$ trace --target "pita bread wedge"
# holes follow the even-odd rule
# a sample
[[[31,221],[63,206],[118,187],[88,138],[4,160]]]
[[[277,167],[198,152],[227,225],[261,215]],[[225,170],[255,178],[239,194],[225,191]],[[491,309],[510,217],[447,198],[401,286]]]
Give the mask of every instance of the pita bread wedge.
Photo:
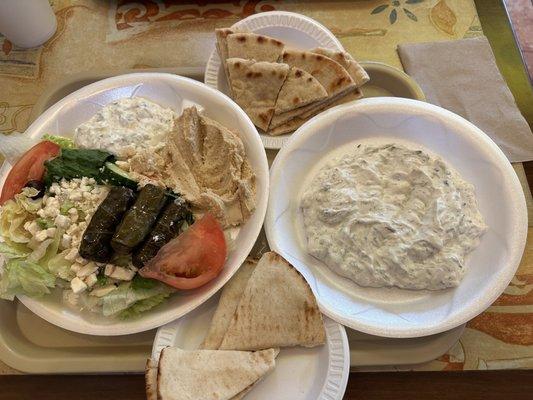
[[[327,91],[329,98],[337,95],[355,86],[354,81],[343,67],[337,62],[326,56],[310,52],[291,49],[285,49],[282,55],[282,61],[292,67],[296,67],[305,70],[317,79]]]
[[[213,399],[222,400],[230,400],[243,392],[273,369],[275,365],[276,350],[272,349],[254,352],[207,350],[196,350],[188,351],[173,347],[167,347],[162,351],[159,363],[157,382],[157,392],[159,400],[209,400]]]
[[[302,116],[297,116],[285,123],[274,128],[269,130],[268,134],[275,136],[295,131],[297,129],[306,122],[310,119],[324,110],[324,109],[333,107],[342,104],[355,100],[362,98],[362,93],[360,89],[355,89],[357,90],[352,91],[345,95],[339,97],[333,98],[331,102],[323,103],[318,107],[312,111],[312,113],[306,112],[306,117]]]
[[[145,371],[146,396],[147,400],[157,400],[157,377],[158,371],[157,365],[151,358],[147,360]]]
[[[251,119],[254,124],[262,130],[266,131],[274,113],[274,109],[278,94],[287,76],[290,67],[286,64],[263,62],[258,62],[237,58],[228,58],[227,62],[230,80],[229,81],[232,88],[233,98],[243,109]]]
[[[227,43],[227,58],[235,58],[252,59],[256,61],[277,62],[282,54],[285,45],[280,41],[267,36],[251,33],[239,32],[227,35],[226,39]]]
[[[311,52],[323,55],[328,57],[334,60],[344,67],[356,84],[357,87],[360,87],[370,80],[369,76],[366,72],[356,60],[347,52],[339,51],[330,49],[322,48],[318,48],[311,50]]]
[[[221,345],[220,349],[256,350],[273,347],[298,346],[312,347],[325,343],[325,331],[321,313],[317,305],[316,300],[309,286],[303,277],[284,259],[274,252],[264,253],[250,279]]]
[[[271,130],[290,121],[298,116],[313,112],[324,105],[329,104],[344,95],[352,91],[356,88],[355,82],[342,65],[328,57],[307,51],[303,51],[288,49],[283,52],[282,61],[292,67],[296,67],[304,70],[309,73],[318,80],[327,91],[328,97],[320,101],[280,114],[274,116],[270,122],[269,129]]]
[[[228,56],[227,36],[236,32],[232,29],[228,28],[223,28],[219,29],[215,29],[216,46],[223,69],[227,80],[229,81],[229,74],[227,68],[226,60]],[[231,94],[231,88],[229,88],[230,92]]]
[[[317,79],[307,72],[297,67],[291,67],[288,75],[280,91],[275,107],[274,115],[280,114],[327,98],[328,94],[327,92]]]
[[[224,287],[216,310],[207,334],[201,346],[202,349],[218,349],[222,341],[248,282],[254,270],[257,262],[248,259],[240,268]]]

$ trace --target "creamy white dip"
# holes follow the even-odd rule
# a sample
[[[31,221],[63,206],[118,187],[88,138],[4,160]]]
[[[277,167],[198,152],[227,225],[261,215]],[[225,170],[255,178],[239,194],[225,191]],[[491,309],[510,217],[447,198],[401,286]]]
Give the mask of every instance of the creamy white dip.
[[[139,149],[155,147],[162,145],[163,139],[172,129],[174,125],[175,112],[143,98],[125,98],[113,102],[105,106],[89,120],[76,129],[74,140],[78,147],[105,150],[115,154],[120,158],[126,158],[136,153]]]
[[[462,179],[460,175],[449,167],[440,159],[424,152],[393,144],[376,146],[360,144],[351,149],[348,153],[330,162],[319,170],[303,194],[301,205],[309,253],[322,261],[335,272],[361,285],[374,287],[393,286],[408,289],[441,289],[458,286],[465,272],[465,256],[477,246],[486,226],[477,207],[473,186]]]

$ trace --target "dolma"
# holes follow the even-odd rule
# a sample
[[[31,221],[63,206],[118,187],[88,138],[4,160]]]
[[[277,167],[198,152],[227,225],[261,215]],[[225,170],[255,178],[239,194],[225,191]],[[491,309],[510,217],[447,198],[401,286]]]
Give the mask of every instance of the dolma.
[[[90,221],[83,235],[78,252],[83,258],[98,262],[109,262],[113,254],[113,250],[111,246],[111,240],[118,224],[135,199],[135,194],[133,190],[125,187],[112,187],[108,195],[99,206]]]
[[[141,189],[133,206],[126,212],[111,241],[111,245],[115,252],[120,255],[131,253],[133,249],[143,241],[152,229],[161,211],[166,204],[168,200],[167,194],[163,189],[151,184],[148,184]]]
[[[143,267],[146,263],[155,256],[161,247],[178,235],[181,231],[184,223],[191,225],[194,221],[192,213],[186,201],[178,197],[177,199],[169,203],[165,208],[158,219],[153,229],[141,246],[134,251],[132,259],[133,265],[139,268]]]

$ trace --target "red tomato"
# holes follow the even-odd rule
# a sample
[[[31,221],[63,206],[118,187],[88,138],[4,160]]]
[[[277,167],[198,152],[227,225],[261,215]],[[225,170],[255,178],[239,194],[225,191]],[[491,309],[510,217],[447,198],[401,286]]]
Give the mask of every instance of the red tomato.
[[[194,289],[204,285],[218,276],[224,265],[227,254],[227,248],[224,234],[219,224],[212,215],[207,214],[197,221],[187,230],[161,248],[155,257],[144,267],[139,272],[141,276],[159,280],[178,289]]]
[[[0,205],[2,205],[8,200],[12,199],[14,195],[19,193],[29,180],[42,180],[45,171],[44,162],[59,155],[60,151],[60,147],[56,144],[49,141],[43,141],[34,146],[29,150],[18,160],[9,173],[5,181],[0,198]]]

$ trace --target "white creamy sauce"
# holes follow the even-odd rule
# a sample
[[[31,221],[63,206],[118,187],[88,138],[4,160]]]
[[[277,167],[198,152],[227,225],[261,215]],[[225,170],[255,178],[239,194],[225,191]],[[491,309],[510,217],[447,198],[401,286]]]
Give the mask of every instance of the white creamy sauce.
[[[486,226],[478,209],[473,186],[465,181],[439,158],[431,156],[423,151],[411,149],[402,145],[389,144],[385,145],[357,145],[346,154],[333,160],[320,169],[304,192],[301,203],[309,253],[323,262],[335,272],[361,285],[374,287],[393,286],[408,289],[441,289],[458,286],[465,272],[465,256],[477,246]]]
[[[139,149],[157,147],[165,136],[171,131],[174,125],[175,112],[143,98],[125,98],[113,102],[105,106],[89,120],[75,129],[75,143],[82,148],[100,149],[108,151],[122,158],[126,158],[136,153]]]

